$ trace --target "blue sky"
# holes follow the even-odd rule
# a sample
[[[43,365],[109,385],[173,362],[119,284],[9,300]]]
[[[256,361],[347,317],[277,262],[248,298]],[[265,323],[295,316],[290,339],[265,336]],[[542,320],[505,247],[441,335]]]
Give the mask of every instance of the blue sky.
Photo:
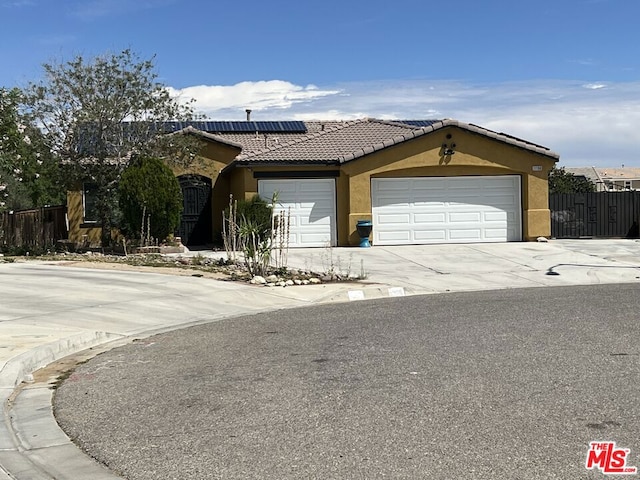
[[[367,116],[394,119],[453,118],[511,134],[548,146],[561,155],[561,165],[640,166],[640,27],[640,3],[636,0],[459,0],[451,3],[422,0],[324,0],[320,2],[284,0],[0,0],[0,30],[5,41],[0,48],[0,86],[23,86],[41,75],[41,63],[131,49],[145,59],[154,56],[159,79],[178,95],[197,99],[196,108],[213,119],[245,119],[244,108],[253,108],[252,119],[353,119]]]

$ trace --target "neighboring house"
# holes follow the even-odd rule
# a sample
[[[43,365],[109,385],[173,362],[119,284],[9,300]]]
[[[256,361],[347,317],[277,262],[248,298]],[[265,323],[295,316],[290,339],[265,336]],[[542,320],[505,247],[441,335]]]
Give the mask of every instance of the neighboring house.
[[[577,176],[582,176],[592,181],[596,186],[596,191],[611,191],[640,190],[640,168],[624,167],[619,168],[581,167],[565,167],[565,171],[573,174]]]
[[[451,120],[391,121],[364,119],[343,122],[210,122],[170,123],[172,130],[199,136],[207,142],[201,153],[203,161],[196,170],[176,172],[183,188],[185,207],[180,233],[188,244],[209,243],[221,234],[222,213],[232,194],[234,199],[248,199],[257,193],[268,199],[278,191],[277,211],[291,212],[290,247],[350,246],[360,244],[355,225],[360,219],[373,222],[372,245],[388,245],[522,241],[550,235],[550,214],[548,206],[548,173],[558,160],[558,155],[545,147],[474,125]],[[77,242],[98,240],[100,231],[87,222],[87,196],[79,192],[69,192],[70,240]]]

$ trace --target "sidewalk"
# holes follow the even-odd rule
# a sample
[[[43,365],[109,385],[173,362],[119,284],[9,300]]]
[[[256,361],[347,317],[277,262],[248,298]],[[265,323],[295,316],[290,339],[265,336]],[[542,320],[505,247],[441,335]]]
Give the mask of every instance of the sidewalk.
[[[3,405],[3,420],[0,424],[0,479],[110,479],[119,478],[94,462],[75,447],[57,426],[51,409],[52,391],[46,383],[32,382],[32,371],[61,358],[88,348],[109,348],[157,333],[236,316],[272,310],[325,303],[396,296],[510,288],[640,282],[640,243],[632,240],[582,240],[527,243],[355,248],[297,249],[289,251],[288,267],[308,270],[366,275],[366,279],[359,282],[271,288],[197,278],[133,272],[122,272],[60,267],[52,262],[0,263],[0,394]],[[218,252],[190,252],[213,257],[223,256]]]

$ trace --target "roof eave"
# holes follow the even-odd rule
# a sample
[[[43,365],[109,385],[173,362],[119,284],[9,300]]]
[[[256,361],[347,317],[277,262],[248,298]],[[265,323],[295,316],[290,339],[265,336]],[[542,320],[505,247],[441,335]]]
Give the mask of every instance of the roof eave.
[[[341,162],[337,159],[333,160],[277,160],[271,161],[259,160],[253,161],[250,159],[236,159],[222,169],[221,174],[236,168],[245,168],[268,167],[278,167],[285,166],[289,167],[293,166],[298,167],[339,166]]]
[[[217,135],[212,134],[195,128],[191,126],[188,126],[180,130],[170,133],[170,135],[181,134],[188,134],[197,136],[207,141],[221,144],[232,147],[241,151],[243,147],[241,144],[228,140]]]

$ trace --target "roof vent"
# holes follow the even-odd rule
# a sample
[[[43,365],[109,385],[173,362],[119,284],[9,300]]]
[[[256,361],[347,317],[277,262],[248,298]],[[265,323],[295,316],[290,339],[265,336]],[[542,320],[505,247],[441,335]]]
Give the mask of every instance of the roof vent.
[[[250,116],[252,111],[251,109],[247,109],[245,110],[246,114],[246,120],[247,122],[251,121],[250,118]]]

